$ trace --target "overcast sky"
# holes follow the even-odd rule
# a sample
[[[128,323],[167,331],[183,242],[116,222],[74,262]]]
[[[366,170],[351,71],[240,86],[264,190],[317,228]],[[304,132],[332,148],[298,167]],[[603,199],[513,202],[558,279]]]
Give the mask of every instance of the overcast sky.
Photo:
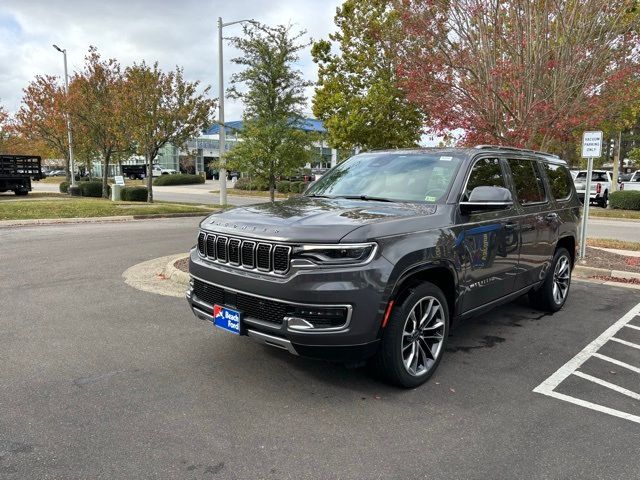
[[[226,22],[247,18],[252,18],[271,25],[292,23],[297,29],[305,29],[313,39],[323,38],[334,29],[333,18],[339,0],[102,0],[0,0],[0,102],[11,112],[19,107],[23,89],[36,74],[63,75],[62,55],[50,46],[56,44],[68,50],[69,71],[80,70],[89,45],[95,45],[104,58],[117,58],[123,66],[143,59],[151,63],[157,60],[163,69],[172,69],[177,65],[183,67],[186,77],[212,86],[212,96],[217,97],[217,41],[216,22],[219,15]],[[299,67],[308,79],[316,80],[316,69],[307,50],[300,60]],[[225,107],[226,121],[240,119],[242,112],[242,106],[227,100]],[[235,67],[229,62],[236,52],[227,44],[225,48],[225,82],[228,87],[228,80]],[[232,36],[241,32],[240,25],[225,28],[225,36]]]

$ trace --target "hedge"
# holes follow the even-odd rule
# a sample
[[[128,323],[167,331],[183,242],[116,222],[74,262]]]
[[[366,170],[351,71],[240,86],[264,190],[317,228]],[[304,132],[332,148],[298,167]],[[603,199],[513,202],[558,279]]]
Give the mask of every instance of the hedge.
[[[143,202],[147,200],[148,196],[148,189],[145,187],[139,186],[137,187],[123,187],[121,190],[121,200],[126,201],[139,201]]]
[[[609,196],[609,205],[614,209],[640,210],[640,191],[618,191],[616,192],[612,192]]]
[[[77,183],[78,187],[79,187],[81,196],[86,197],[102,197],[102,181],[85,181]],[[107,185],[107,190],[109,196],[110,194],[110,187],[111,186]]]
[[[251,179],[248,177],[244,177],[238,179],[235,183],[234,188],[241,190],[251,190],[264,191],[268,190],[268,184],[262,180],[258,179]]]
[[[80,196],[89,197],[102,197],[102,181],[96,180],[90,181],[78,181],[76,184],[80,191]],[[70,183],[66,181],[60,182],[59,189],[60,193],[68,193]],[[108,184],[108,194],[110,195],[111,188]]]
[[[153,185],[160,186],[176,185],[195,184],[201,184],[205,182],[205,177],[200,175],[184,174],[166,174],[158,177],[153,181]]]
[[[290,192],[290,183],[292,182],[286,181],[279,181],[277,182],[276,183],[276,190],[280,193],[285,194]]]

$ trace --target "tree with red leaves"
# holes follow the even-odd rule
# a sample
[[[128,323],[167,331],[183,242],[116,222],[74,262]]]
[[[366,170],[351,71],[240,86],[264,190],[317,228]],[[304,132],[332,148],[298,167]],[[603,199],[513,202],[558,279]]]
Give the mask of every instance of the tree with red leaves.
[[[419,105],[438,133],[448,133],[455,129],[463,129],[462,144],[490,143],[554,151],[564,154],[576,131],[595,127],[616,116],[638,90],[629,87],[638,80],[638,18],[634,0],[614,0],[604,3],[600,0],[538,0],[512,0],[505,2],[494,0],[398,0],[397,7],[400,13],[406,40],[399,56],[399,75],[410,100]]]

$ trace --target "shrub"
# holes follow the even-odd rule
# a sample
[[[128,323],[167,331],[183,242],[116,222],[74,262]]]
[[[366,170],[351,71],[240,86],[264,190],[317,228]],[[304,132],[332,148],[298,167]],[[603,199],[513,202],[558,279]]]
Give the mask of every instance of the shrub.
[[[121,200],[126,201],[146,201],[148,196],[148,188],[141,186],[136,187],[123,187],[121,190]]]
[[[609,203],[611,208],[618,209],[636,210],[640,210],[640,191],[618,191],[616,192],[612,192],[609,196]]]
[[[102,181],[82,181],[77,184],[80,190],[81,196],[86,197],[102,197]],[[107,189],[110,195],[110,187],[108,184]]]
[[[68,181],[64,181],[60,183],[59,187],[60,193],[68,193],[69,183]]]
[[[251,179],[247,177],[243,177],[238,179],[235,183],[234,188],[242,190],[254,190],[265,191],[269,189],[267,183],[262,180],[258,179]]]
[[[290,182],[288,181],[280,181],[276,182],[276,190],[280,193],[285,194],[290,192]]]
[[[299,193],[300,189],[300,184],[304,182],[293,181],[291,182],[290,183],[290,193],[296,194]]]
[[[160,186],[176,185],[195,184],[201,184],[205,182],[205,177],[200,175],[184,174],[169,174],[165,175],[162,175],[153,180],[153,185]]]
[[[310,183],[311,182],[300,182],[299,189],[298,193],[304,193],[306,189]]]

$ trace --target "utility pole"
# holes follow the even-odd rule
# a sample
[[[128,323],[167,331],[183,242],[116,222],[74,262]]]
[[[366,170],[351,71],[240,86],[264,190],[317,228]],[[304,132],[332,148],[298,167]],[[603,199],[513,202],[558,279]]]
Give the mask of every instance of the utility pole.
[[[76,190],[75,169],[72,142],[72,132],[70,116],[68,110],[65,113],[66,118],[68,142],[71,180],[71,184],[69,192],[72,195],[78,192]],[[63,54],[64,64],[65,88],[65,94],[68,98],[69,90],[67,60],[67,54],[66,49],[62,49],[54,44],[53,47],[58,51]]]

